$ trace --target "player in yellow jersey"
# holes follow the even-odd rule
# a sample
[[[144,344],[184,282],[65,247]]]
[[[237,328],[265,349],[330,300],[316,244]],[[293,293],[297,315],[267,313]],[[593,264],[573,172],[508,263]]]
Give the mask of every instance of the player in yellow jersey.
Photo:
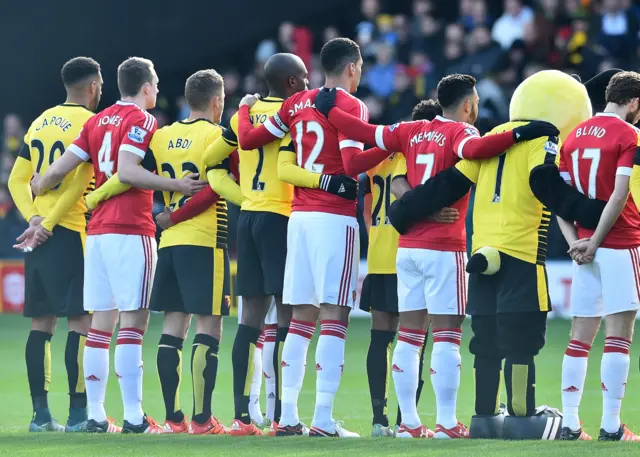
[[[372,437],[394,436],[394,431],[390,426],[387,414],[387,402],[389,367],[389,352],[396,335],[398,324],[398,309],[396,263],[396,256],[399,234],[391,224],[387,216],[387,210],[395,199],[395,192],[402,181],[406,181],[406,165],[402,153],[395,153],[367,173],[367,178],[362,187],[365,195],[363,213],[369,236],[367,263],[367,275],[363,283],[360,304],[360,309],[371,313],[372,317],[371,339],[367,355],[367,374],[373,412]],[[442,113],[441,107],[434,100],[427,100],[419,103],[413,110],[412,120],[431,120]],[[416,400],[418,402],[424,381],[422,379],[422,368],[424,357],[424,346],[421,354],[420,377]],[[402,424],[399,407],[396,425]],[[457,209],[447,209],[456,219]]]
[[[24,143],[9,178],[9,189],[18,208],[31,227],[43,226],[41,242],[52,235],[52,240],[25,256],[25,303],[24,316],[32,318],[32,327],[27,342],[25,353],[29,385],[33,403],[34,414],[29,431],[64,431],[65,427],[58,424],[51,416],[47,401],[47,395],[51,378],[51,360],[50,343],[58,317],[66,317],[68,321],[68,333],[65,354],[70,400],[69,416],[66,431],[81,431],[86,423],[86,397],[82,364],[83,349],[91,319],[83,310],[83,280],[84,272],[83,249],[86,225],[85,214],[86,208],[82,196],[93,177],[92,164],[85,164],[46,194],[33,199],[29,183],[34,173],[44,173],[78,135],[85,122],[91,117],[99,102],[103,83],[99,64],[89,57],[76,57],[65,63],[61,72],[67,95],[65,102],[43,112],[31,125],[24,139]]]
[[[185,88],[185,97],[191,110],[189,118],[158,130],[151,140],[150,149],[157,164],[157,171],[168,177],[182,176],[191,173],[207,176],[212,187],[222,198],[198,216],[172,226],[163,232],[160,241],[157,266],[150,301],[150,309],[166,313],[157,356],[157,363],[166,410],[165,433],[223,434],[227,431],[212,414],[211,401],[217,373],[219,344],[222,332],[222,316],[229,315],[230,287],[229,264],[227,249],[227,204],[225,199],[241,205],[242,197],[239,187],[229,176],[227,162],[208,170],[204,163],[204,151],[225,131],[219,124],[224,106],[224,89],[222,77],[213,70],[202,70],[188,77]],[[191,368],[193,380],[193,416],[189,427],[180,406],[178,389],[181,377],[181,351],[192,314],[196,316],[195,331],[191,360]],[[174,211],[185,203],[189,198],[179,193],[163,192],[165,205]]]

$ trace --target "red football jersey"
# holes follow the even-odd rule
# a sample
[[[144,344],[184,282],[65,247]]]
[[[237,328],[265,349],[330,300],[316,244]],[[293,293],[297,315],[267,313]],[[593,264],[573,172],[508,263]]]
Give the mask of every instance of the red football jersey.
[[[406,159],[407,179],[412,187],[422,184],[439,172],[454,166],[463,156],[464,145],[471,139],[480,137],[478,130],[472,125],[447,119],[438,115],[433,121],[418,121],[395,124],[380,130],[383,141],[393,144],[401,144]],[[469,199],[468,194],[451,206],[459,211],[460,217],[454,224],[446,224],[426,221],[415,225],[399,238],[399,247],[427,249],[441,251],[466,251],[466,233],[465,222]]]
[[[573,186],[588,197],[608,201],[614,191],[616,175],[620,174],[630,176],[632,171],[634,157],[638,144],[638,131],[614,113],[598,113],[572,131],[561,147],[559,169],[565,180],[571,180]],[[602,247],[617,249],[626,249],[640,246],[640,216],[633,199],[629,197],[621,214],[603,241]],[[584,228],[577,224],[578,238],[589,238],[595,231]]]
[[[271,132],[280,137],[290,131],[293,144],[297,154],[297,165],[313,172],[334,175],[346,175],[340,150],[347,148],[364,149],[364,144],[351,140],[339,132],[323,115],[316,111],[314,105],[315,97],[319,89],[301,91],[285,100],[277,114],[265,122],[264,126]],[[356,215],[356,202],[347,200],[321,190],[295,187],[291,211],[314,211],[351,216]],[[368,111],[364,103],[344,90],[340,88],[336,96],[336,106],[346,112],[368,122]]]
[[[118,101],[117,103],[96,114],[86,122],[78,138],[67,148],[84,161],[92,161],[94,168],[96,188],[100,187],[117,171],[119,150],[130,152],[144,158],[152,136],[157,128],[156,120],[152,115],[133,103]],[[88,226],[87,234],[92,235],[111,233],[155,236],[155,224],[152,217],[153,191],[132,188],[125,192],[101,203],[93,211]]]

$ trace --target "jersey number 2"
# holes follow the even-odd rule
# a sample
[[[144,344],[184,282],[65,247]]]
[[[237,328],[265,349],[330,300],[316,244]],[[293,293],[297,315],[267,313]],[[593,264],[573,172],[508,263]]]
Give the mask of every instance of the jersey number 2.
[[[584,148],[581,159],[590,159],[591,161],[588,180],[588,196],[591,200],[596,198],[596,180],[601,154],[601,150],[598,148]],[[574,182],[577,190],[583,194],[585,193],[580,182],[579,165],[579,156],[580,150],[576,149],[571,153],[572,161]]]
[[[319,156],[323,148],[324,142],[324,132],[321,125],[317,122],[313,121],[306,122],[306,131],[304,127],[305,121],[300,121],[294,125],[296,132],[295,138],[296,144],[297,160],[298,166],[302,167],[309,171],[316,173],[322,173],[323,171],[324,165],[315,163]],[[307,159],[303,165],[303,154],[302,139],[304,133],[312,133],[316,135],[316,141]]]
[[[257,148],[259,156],[258,157],[258,163],[256,168],[256,172],[252,181],[252,190],[257,191],[265,191],[265,182],[260,182],[260,175],[261,175],[264,163],[264,151],[263,147]]]

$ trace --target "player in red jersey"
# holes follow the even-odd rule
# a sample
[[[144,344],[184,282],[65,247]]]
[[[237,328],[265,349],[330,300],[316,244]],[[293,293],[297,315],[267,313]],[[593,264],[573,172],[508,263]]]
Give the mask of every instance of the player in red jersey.
[[[626,386],[630,361],[629,353],[640,295],[640,216],[635,202],[628,197],[630,178],[638,145],[638,130],[631,125],[640,120],[640,74],[633,72],[621,72],[612,77],[606,91],[606,110],[579,125],[567,138],[560,151],[560,172],[577,190],[591,198],[608,201],[595,231],[558,218],[561,229],[570,247],[570,253],[575,261],[571,294],[571,311],[573,322],[570,341],[564,356],[562,374],[563,426],[560,437],[567,440],[591,439],[582,429],[578,414],[578,410],[584,387],[589,351],[599,328],[602,317],[606,316],[606,336],[601,368],[601,381],[603,397],[603,412],[599,440],[614,441],[627,440],[640,441],[639,437],[620,422],[620,409]]]
[[[321,321],[321,333],[316,352],[317,388],[315,412],[309,436],[329,436],[350,437],[359,435],[347,431],[332,418],[333,401],[338,388],[344,362],[344,343],[350,309],[355,304],[359,258],[358,226],[356,219],[356,203],[317,189],[296,187],[288,229],[287,255],[283,295],[283,302],[294,306],[290,329],[283,348],[282,364],[282,411],[277,436],[302,435],[305,430],[298,417],[297,401],[302,385],[307,350],[319,316]],[[254,97],[247,97],[239,111],[239,141],[243,149],[255,148],[279,138],[287,138],[280,150],[296,152],[298,166],[319,174],[355,176],[382,161],[389,154],[384,151],[363,152],[363,144],[342,134],[312,107],[318,89],[303,91],[293,95],[284,102],[278,113],[254,129],[249,120],[247,103]],[[368,111],[363,103],[351,95],[357,88],[360,80],[362,61],[358,44],[346,38],[337,38],[326,43],[321,50],[321,61],[326,77],[326,87],[337,87],[337,105],[365,122],[368,118]],[[320,188],[326,184],[322,178]]]
[[[434,344],[430,369],[437,405],[435,438],[468,438],[468,430],[456,419],[456,400],[460,379],[460,358],[461,326],[465,315],[466,293],[466,241],[465,220],[469,198],[468,194],[451,206],[461,214],[459,219],[451,225],[427,221],[418,223],[400,235],[397,259],[399,327],[399,336],[392,362],[392,370],[403,421],[395,436],[405,438],[422,438],[435,435],[420,422],[415,401],[418,386],[420,350],[424,342],[429,317],[432,323]],[[316,98],[316,107],[329,115],[329,120],[342,132],[357,140],[377,145],[382,149],[390,151],[403,151],[406,159],[406,179],[398,177],[394,180],[394,186],[405,192],[423,183],[439,172],[453,166],[462,158],[487,158],[499,155],[515,142],[556,133],[556,129],[547,124],[533,123],[517,132],[508,132],[481,138],[473,124],[477,117],[479,100],[473,76],[456,74],[442,78],[437,87],[438,101],[444,112],[432,121],[418,121],[396,124],[389,127],[368,125],[339,110],[333,110],[333,94],[325,92]]]
[[[154,273],[156,256],[155,227],[151,214],[153,190],[169,190],[191,195],[207,183],[191,179],[173,180],[152,174],[140,166],[152,136],[157,127],[155,118],[145,110],[155,107],[158,79],[151,61],[135,57],[126,60],[118,67],[118,87],[122,98],[117,103],[90,118],[85,124],[79,136],[42,177],[35,175],[32,184],[33,194],[40,195],[58,183],[63,177],[85,161],[93,162],[97,188],[101,187],[117,171],[121,181],[126,184],[138,186],[102,203],[94,210],[89,224],[85,252],[84,309],[94,313],[84,352],[84,370],[88,402],[88,432],[113,432],[118,430],[105,415],[104,400],[109,368],[109,347],[113,331],[119,317],[120,325],[115,354],[115,368],[121,389],[124,408],[124,433],[161,433],[161,428],[142,411],[142,338],[148,322],[148,301]]]

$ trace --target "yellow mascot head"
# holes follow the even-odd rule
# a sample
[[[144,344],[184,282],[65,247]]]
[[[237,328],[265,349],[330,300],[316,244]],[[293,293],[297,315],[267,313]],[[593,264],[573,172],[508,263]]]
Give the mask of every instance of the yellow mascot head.
[[[512,97],[510,105],[510,121],[525,120],[538,120],[550,122],[560,130],[560,138],[562,142],[573,129],[592,116],[591,101],[584,85],[573,77],[557,70],[545,70],[534,74],[523,81],[517,88]]]

